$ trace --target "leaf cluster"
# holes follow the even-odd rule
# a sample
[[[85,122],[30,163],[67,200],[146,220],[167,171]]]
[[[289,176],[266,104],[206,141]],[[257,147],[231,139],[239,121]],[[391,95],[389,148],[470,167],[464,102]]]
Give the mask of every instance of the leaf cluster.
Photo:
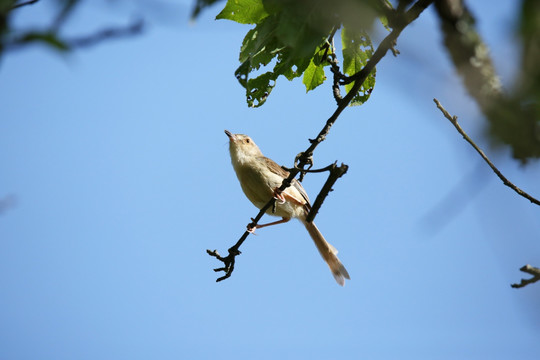
[[[58,0],[55,2],[57,7],[57,14],[51,25],[45,29],[27,29],[23,30],[14,28],[11,24],[11,18],[16,10],[25,8],[38,2],[38,0],[32,1],[0,0],[0,55],[5,50],[20,48],[33,44],[40,43],[58,51],[65,51],[70,50],[70,46],[59,34],[59,30],[68,17],[73,13],[80,0]]]
[[[303,75],[303,83],[308,91],[315,89],[327,79],[323,68],[332,65],[337,66],[337,57],[333,39],[338,29],[341,29],[343,70],[338,79],[348,92],[355,82],[345,82],[347,76],[353,75],[365,65],[373,53],[373,46],[366,30],[378,15],[370,1],[336,0],[228,0],[223,10],[217,15],[217,19],[227,19],[243,24],[255,25],[245,36],[241,46],[239,59],[241,64],[235,72],[236,77],[245,90],[248,105],[255,108],[264,104],[276,84],[277,79],[282,75],[290,81]],[[351,104],[361,104],[367,100],[375,84],[375,72],[372,72]]]

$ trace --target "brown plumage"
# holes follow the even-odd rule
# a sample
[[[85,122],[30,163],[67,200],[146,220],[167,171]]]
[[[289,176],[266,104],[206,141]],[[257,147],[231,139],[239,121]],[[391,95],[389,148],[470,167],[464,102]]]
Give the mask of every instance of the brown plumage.
[[[258,225],[257,228],[289,221],[292,218],[297,218],[303,223],[314,242],[319,252],[328,265],[337,283],[343,286],[346,279],[350,279],[349,274],[337,256],[337,250],[330,244],[326,240],[313,222],[309,223],[305,221],[311,207],[308,196],[301,184],[295,178],[291,186],[284,190],[281,195],[276,195],[275,190],[280,187],[284,178],[288,177],[289,173],[272,160],[264,156],[258,147],[249,136],[240,134],[233,134],[226,130],[225,132],[229,138],[229,147],[232,163],[243,191],[247,197],[260,210],[272,197],[277,196],[275,212],[269,209],[266,214],[283,217],[282,220],[262,225]]]

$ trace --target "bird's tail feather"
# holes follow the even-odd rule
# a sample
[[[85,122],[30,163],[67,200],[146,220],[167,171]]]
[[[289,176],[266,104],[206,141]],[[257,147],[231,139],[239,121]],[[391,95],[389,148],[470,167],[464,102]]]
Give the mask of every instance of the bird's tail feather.
[[[346,269],[340,261],[337,255],[337,251],[332,245],[327,242],[321,233],[313,222],[309,223],[305,221],[302,221],[314,242],[319,252],[328,265],[336,281],[339,285],[344,286],[346,279],[350,280],[350,277]]]

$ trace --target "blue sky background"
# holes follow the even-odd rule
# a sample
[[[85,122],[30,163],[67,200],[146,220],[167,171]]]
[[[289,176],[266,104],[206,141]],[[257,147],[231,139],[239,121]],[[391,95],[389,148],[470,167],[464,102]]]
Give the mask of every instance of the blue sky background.
[[[268,157],[288,166],[335,109],[329,83],[306,95],[300,79],[290,83],[282,78],[263,108],[249,109],[234,75],[241,41],[249,27],[213,19],[219,8],[208,9],[194,25],[188,22],[191,1],[151,3],[143,0],[134,2],[88,1],[67,24],[66,35],[83,35],[110,25],[125,24],[141,14],[148,22],[147,32],[131,39],[113,40],[63,56],[39,46],[7,54],[0,65],[0,198],[13,197],[16,203],[0,215],[0,359],[478,359],[537,359],[540,352],[540,284],[517,290],[509,286],[524,276],[518,269],[525,264],[540,265],[540,209],[506,188],[433,105],[436,96],[513,182],[538,198],[540,194],[540,170],[537,161],[524,168],[511,159],[508,148],[491,149],[483,136],[484,122],[474,103],[467,97],[440,43],[438,24],[431,9],[400,35],[398,59],[388,55],[378,66],[376,87],[367,105],[346,110],[315,154],[317,168],[337,160],[350,166],[349,172],[336,184],[315,222],[339,253],[352,278],[344,288],[337,286],[306,232],[298,222],[260,230],[244,244],[232,278],[218,284],[213,268],[221,265],[205,253],[206,248],[225,252],[240,236],[257,210],[245,199],[231,167],[224,129],[251,135]],[[470,2],[502,78],[508,87],[518,66],[516,40],[512,35],[518,1],[506,0],[492,6],[488,0]],[[15,21],[20,27],[50,22],[51,3],[43,1],[19,11]],[[321,175],[309,175],[303,183],[313,199],[326,179]]]

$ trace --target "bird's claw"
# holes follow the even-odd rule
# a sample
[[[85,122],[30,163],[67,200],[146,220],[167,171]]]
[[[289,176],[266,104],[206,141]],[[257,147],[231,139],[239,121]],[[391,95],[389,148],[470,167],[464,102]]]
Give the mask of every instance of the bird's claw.
[[[281,193],[277,187],[275,190],[274,188],[274,194],[273,194],[274,199],[276,199],[279,204],[284,204],[286,202],[285,198]]]

